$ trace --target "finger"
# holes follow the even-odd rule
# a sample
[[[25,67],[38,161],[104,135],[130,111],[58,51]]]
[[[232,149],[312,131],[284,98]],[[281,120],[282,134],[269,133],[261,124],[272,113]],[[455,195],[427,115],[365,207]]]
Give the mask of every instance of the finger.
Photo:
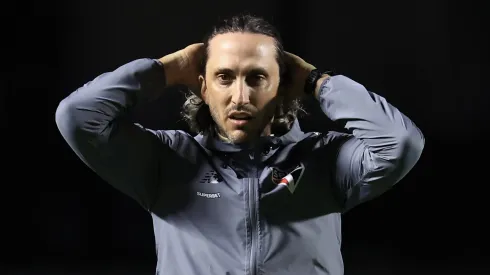
[[[204,43],[194,43],[196,44],[192,44],[186,47],[186,51],[192,55],[199,57],[204,54]]]
[[[196,43],[188,45],[189,48],[191,48],[195,49],[200,48],[204,46],[204,43]]]
[[[292,53],[285,51],[285,54],[286,60],[293,61],[297,60],[301,60],[302,59],[298,56]]]

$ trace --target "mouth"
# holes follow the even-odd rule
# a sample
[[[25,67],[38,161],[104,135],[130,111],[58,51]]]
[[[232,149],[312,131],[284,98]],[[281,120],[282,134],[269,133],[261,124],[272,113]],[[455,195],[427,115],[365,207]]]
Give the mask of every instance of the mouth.
[[[231,113],[228,118],[229,118],[232,123],[238,126],[242,126],[250,122],[253,118],[253,117],[251,114],[242,112],[233,112],[235,113]]]

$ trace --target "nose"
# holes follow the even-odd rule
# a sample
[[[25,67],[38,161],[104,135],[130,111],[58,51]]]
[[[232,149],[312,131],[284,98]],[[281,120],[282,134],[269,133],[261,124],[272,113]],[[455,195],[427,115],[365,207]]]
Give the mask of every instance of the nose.
[[[233,88],[232,95],[232,103],[233,103],[240,106],[241,105],[246,105],[250,103],[250,88],[246,83],[245,81],[237,81],[235,87]]]

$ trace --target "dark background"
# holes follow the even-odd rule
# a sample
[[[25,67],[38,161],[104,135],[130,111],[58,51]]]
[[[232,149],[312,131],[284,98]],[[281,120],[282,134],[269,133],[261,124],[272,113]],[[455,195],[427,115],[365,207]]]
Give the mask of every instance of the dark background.
[[[222,16],[247,10],[270,19],[282,32],[286,49],[299,55],[319,67],[332,69],[361,83],[371,90],[384,96],[415,122],[425,134],[426,145],[422,158],[410,174],[384,196],[356,208],[343,217],[343,246],[346,274],[489,274],[489,239],[488,212],[489,100],[487,82],[489,70],[488,13],[483,2],[413,1],[292,1],[285,5],[282,1],[105,1],[24,2],[2,12],[4,33],[4,50],[3,75],[7,77],[1,100],[3,160],[1,181],[0,254],[0,274],[153,274],[155,266],[154,240],[150,216],[134,202],[103,182],[72,153],[57,131],[53,115],[59,101],[77,88],[98,75],[137,58],[148,57],[157,58],[199,41],[212,24]],[[164,129],[185,128],[178,114],[183,96],[176,90],[171,90],[137,116],[145,126]],[[306,102],[311,115],[301,121],[303,129],[327,130],[329,126],[316,107]]]

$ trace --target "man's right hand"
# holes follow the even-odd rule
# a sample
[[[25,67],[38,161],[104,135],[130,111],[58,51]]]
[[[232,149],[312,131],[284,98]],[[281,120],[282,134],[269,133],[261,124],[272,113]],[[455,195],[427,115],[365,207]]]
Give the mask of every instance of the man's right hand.
[[[205,48],[203,43],[195,43],[197,44],[192,44],[176,52],[166,55],[158,60],[163,63],[165,71],[167,86],[180,85],[185,85],[193,92],[199,94],[200,89],[199,85],[200,63],[204,55]]]

